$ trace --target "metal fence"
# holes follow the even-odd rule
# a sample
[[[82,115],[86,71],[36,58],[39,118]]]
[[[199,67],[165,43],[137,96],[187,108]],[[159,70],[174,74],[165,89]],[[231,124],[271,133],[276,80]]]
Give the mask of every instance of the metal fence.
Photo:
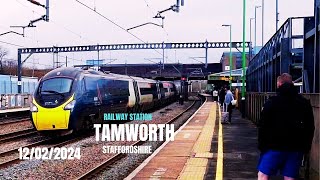
[[[276,92],[276,78],[283,73],[290,73],[293,77],[293,79],[297,84],[302,85],[302,91],[305,93],[319,93],[319,40],[315,40],[315,37],[318,36],[316,32],[315,23],[317,15],[314,17],[305,17],[289,18],[273,36],[253,59],[249,63],[247,73],[247,90],[251,92]]]
[[[0,109],[7,109],[18,108],[29,107],[30,105],[31,99],[31,95],[29,94],[0,94]]]
[[[17,94],[18,92],[18,86],[17,82],[13,81],[0,81],[0,94]],[[34,91],[37,85],[37,83],[35,82],[22,82],[22,93],[25,94],[32,94]]]

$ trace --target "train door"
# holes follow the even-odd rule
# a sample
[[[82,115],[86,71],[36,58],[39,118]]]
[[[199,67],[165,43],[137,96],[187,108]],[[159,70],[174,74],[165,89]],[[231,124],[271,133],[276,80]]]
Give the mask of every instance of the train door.
[[[102,104],[102,100],[99,92],[98,85],[98,79],[95,77],[85,77],[84,80],[85,88],[86,92],[82,95],[84,95],[84,103],[86,106],[87,107],[86,112],[90,113],[88,114],[95,113],[99,110],[99,106]]]
[[[115,112],[123,113],[126,112],[127,108],[129,93],[129,82],[127,81],[118,80],[114,80],[112,84],[109,87],[114,90],[112,90],[113,102],[114,103],[113,107]]]
[[[161,95],[160,86],[160,82],[157,82],[156,86],[157,90],[157,96],[158,94],[157,99],[160,100],[161,100]]]
[[[162,81],[161,83],[160,81],[159,86],[161,98],[161,100],[165,99],[165,91],[163,85]]]
[[[137,106],[135,107],[139,106],[140,100],[139,90],[138,86],[137,81],[133,80],[133,84],[136,100],[135,106]]]

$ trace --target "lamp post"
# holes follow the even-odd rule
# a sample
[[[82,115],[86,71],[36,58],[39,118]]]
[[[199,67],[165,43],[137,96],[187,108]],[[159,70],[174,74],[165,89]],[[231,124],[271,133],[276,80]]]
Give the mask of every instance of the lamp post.
[[[230,46],[229,61],[230,74],[229,79],[229,85],[231,90],[232,86],[232,58],[233,60],[232,51],[232,26],[230,25],[221,25],[224,27],[229,27],[230,29],[230,43],[229,47]]]
[[[242,116],[244,119],[245,115],[245,89],[246,91],[245,84],[245,79],[246,73],[245,69],[246,65],[246,56],[245,51],[246,45],[245,47],[246,35],[246,0],[243,0],[243,36],[242,53],[242,72],[243,70],[242,77],[242,81],[241,98],[242,96],[241,101]]]
[[[257,44],[257,9],[261,7],[262,6],[255,6],[255,19],[254,17],[255,21],[255,38],[254,51],[256,50]]]
[[[250,42],[252,42],[252,20],[255,20],[255,18],[250,18]]]
[[[262,44],[261,42],[263,48],[264,44],[264,0],[262,0]]]
[[[276,0],[276,32],[278,30],[279,16],[279,9],[278,0]]]
[[[249,55],[250,53],[250,61],[252,57],[252,20],[256,19],[254,18],[250,18],[250,44],[251,42],[250,50]]]

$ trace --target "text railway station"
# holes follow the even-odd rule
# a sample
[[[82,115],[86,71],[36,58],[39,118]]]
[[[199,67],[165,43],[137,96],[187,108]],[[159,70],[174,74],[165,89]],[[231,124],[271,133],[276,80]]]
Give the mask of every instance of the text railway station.
[[[276,31],[266,43],[262,36],[262,48],[256,47],[257,38],[252,42],[246,42],[246,0],[243,0],[243,42],[232,42],[231,25],[222,25],[230,27],[230,41],[212,42],[172,42],[107,44],[18,48],[17,57],[17,77],[10,75],[11,86],[4,84],[0,90],[11,88],[11,93],[0,94],[0,179],[20,178],[25,179],[121,179],[196,179],[257,179],[261,180],[276,178],[310,180],[319,180],[320,114],[319,74],[320,50],[320,0],[314,0],[314,16],[289,17],[279,26],[278,0],[276,4]],[[25,91],[25,81],[30,80],[25,75],[24,63],[37,54],[60,54],[96,51],[98,59],[91,60],[93,65],[54,68],[41,77],[30,94]],[[154,51],[162,57],[159,64],[102,64],[100,56],[101,51],[134,51]],[[165,50],[203,50],[204,57],[188,57],[192,59],[205,59],[198,64],[165,63]],[[148,23],[164,28],[164,12],[173,11],[178,13],[184,1],[177,0],[177,4],[157,13],[156,18],[162,18],[162,24]],[[209,49],[230,49],[230,52],[224,52],[219,63],[211,63],[208,53]],[[97,11],[95,1],[93,8],[77,0],[81,4],[105,19],[109,19]],[[49,19],[48,0],[46,6],[34,1],[28,1],[34,4],[39,4],[47,10],[47,16],[41,17]],[[264,19],[264,0],[260,6],[255,3],[255,15],[260,7]],[[150,7],[151,2],[145,1],[145,5],[152,11]],[[126,32],[136,37],[128,28]],[[0,74],[0,78],[8,78]],[[274,171],[273,166],[280,171]],[[260,19],[254,18],[256,23]],[[264,30],[262,21],[262,34]]]

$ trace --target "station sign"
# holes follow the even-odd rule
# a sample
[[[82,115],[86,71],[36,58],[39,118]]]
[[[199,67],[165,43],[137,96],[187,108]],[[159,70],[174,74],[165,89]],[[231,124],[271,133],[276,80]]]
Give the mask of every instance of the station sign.
[[[232,87],[242,87],[242,83],[232,83]],[[243,85],[246,86],[246,83]]]

